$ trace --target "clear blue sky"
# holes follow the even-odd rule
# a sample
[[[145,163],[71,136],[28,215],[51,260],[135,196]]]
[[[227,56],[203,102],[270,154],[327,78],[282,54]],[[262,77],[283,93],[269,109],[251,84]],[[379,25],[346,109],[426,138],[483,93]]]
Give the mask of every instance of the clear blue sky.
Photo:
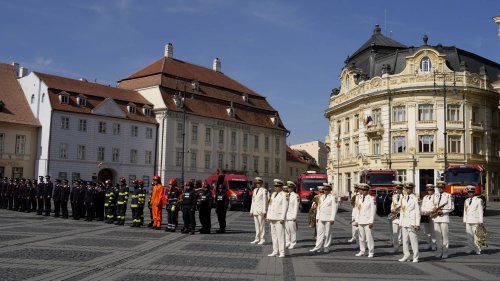
[[[500,63],[500,39],[497,35],[498,27],[491,18],[500,13],[500,2],[495,0],[457,1],[453,0],[441,1],[356,1],[344,0],[320,1],[264,0],[260,1],[228,0],[188,0],[154,1],[113,0],[105,1],[0,1],[0,61],[7,63],[16,61],[32,70],[76,78],[84,77],[98,82],[115,85],[116,81],[140,69],[162,56],[165,42],[173,42],[175,58],[210,67],[215,56],[221,58],[223,72],[264,96],[277,109],[291,133],[288,142],[292,144],[314,140],[323,140],[328,131],[328,121],[322,116],[327,107],[331,89],[339,85],[338,76],[347,55],[352,53],[371,36],[374,24],[380,24],[383,33],[406,45],[421,46],[423,34],[429,35],[429,44],[453,45]]]

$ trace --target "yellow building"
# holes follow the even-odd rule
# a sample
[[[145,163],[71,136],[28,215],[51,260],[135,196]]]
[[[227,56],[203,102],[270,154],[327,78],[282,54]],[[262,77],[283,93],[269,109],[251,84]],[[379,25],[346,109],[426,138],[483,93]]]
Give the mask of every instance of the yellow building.
[[[498,80],[500,64],[453,46],[429,45],[427,35],[423,39],[423,45],[419,47],[408,46],[382,35],[380,27],[376,26],[371,37],[352,56],[348,57],[340,75],[341,87],[332,91],[325,117],[329,119],[329,134],[326,138],[326,143],[331,149],[329,156],[327,170],[331,181],[338,185],[338,192],[349,192],[352,184],[359,180],[359,171],[366,169],[392,169],[398,172],[400,180],[415,182],[417,192],[424,189],[426,183],[435,183],[441,176],[446,164],[482,164],[486,170],[486,195],[490,201],[500,199],[498,178],[500,174],[500,113],[498,108],[500,96],[491,83]]]

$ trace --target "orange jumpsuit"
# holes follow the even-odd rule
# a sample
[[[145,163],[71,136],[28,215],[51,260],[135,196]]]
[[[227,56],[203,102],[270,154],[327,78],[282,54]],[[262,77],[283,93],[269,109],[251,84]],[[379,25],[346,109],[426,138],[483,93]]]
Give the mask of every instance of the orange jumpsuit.
[[[164,191],[164,187],[160,184],[156,184],[153,188],[152,196],[151,198],[151,202],[153,217],[153,227],[161,227],[162,219],[162,201],[165,193]]]

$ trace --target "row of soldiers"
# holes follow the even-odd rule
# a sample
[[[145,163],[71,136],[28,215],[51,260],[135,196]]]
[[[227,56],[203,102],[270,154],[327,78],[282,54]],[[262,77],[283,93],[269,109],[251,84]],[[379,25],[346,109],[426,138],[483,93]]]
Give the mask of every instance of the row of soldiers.
[[[24,212],[37,212],[37,214],[41,215],[50,216],[51,202],[54,195],[53,192],[54,185],[50,180],[50,176],[45,176],[46,182],[44,182],[44,177],[40,175],[39,180],[35,179],[16,178],[16,179],[4,177],[2,181],[0,181],[0,208]],[[56,193],[55,195],[60,195],[60,193]],[[60,200],[59,196],[56,200]]]

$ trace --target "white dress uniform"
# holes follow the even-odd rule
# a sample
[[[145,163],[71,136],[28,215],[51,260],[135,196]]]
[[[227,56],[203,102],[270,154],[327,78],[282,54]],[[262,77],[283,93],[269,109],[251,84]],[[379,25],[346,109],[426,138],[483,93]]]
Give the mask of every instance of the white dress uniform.
[[[422,223],[421,225],[426,236],[427,246],[428,244],[427,248],[434,250],[436,249],[436,240],[434,230],[434,224],[430,219],[428,223]],[[421,215],[427,215],[433,210],[434,206],[433,200],[434,196],[435,195],[425,195],[422,200],[421,213]]]
[[[254,189],[252,196],[252,203],[250,213],[254,217],[255,229],[256,232],[255,239],[252,243],[256,243],[263,244],[265,243],[265,218],[267,211],[269,198],[269,194],[267,190],[263,187],[259,187]]]
[[[359,193],[357,193],[352,196],[355,196],[353,209],[352,210],[351,219],[352,231],[352,235],[351,239],[348,240],[348,242],[352,242],[356,241],[358,245],[358,236],[359,235],[358,226],[356,219],[358,215],[359,211],[356,207],[357,206],[359,195],[360,197]]]
[[[297,215],[299,208],[299,199],[298,194],[292,191],[288,195],[288,207],[286,215],[286,223],[285,227],[286,235],[286,244],[287,248],[292,249],[295,247],[297,241],[296,237],[297,229]]]
[[[420,220],[421,218],[420,209],[417,197],[413,193],[404,197],[401,201],[400,223],[402,230],[403,247],[403,251],[404,257],[399,261],[404,261],[408,260],[410,255],[409,246],[411,241],[411,245],[413,254],[413,262],[418,262],[419,257],[419,253],[418,236],[416,228],[420,226]]]
[[[454,206],[453,201],[450,194],[444,192],[442,193],[435,193],[433,200],[434,209],[445,204],[441,211],[444,214],[433,219],[435,235],[436,239],[436,246],[437,248],[436,257],[448,258],[449,239],[448,241],[449,225],[449,214],[454,210]]]
[[[314,251],[320,250],[322,246],[325,252],[329,252],[329,247],[331,243],[332,236],[331,229],[331,225],[335,220],[336,214],[338,209],[338,205],[335,196],[330,193],[321,195],[318,204],[316,216],[317,224],[316,222],[317,231],[317,235],[315,247],[313,250]]]
[[[276,256],[279,252],[279,257],[285,257],[285,229],[284,224],[286,217],[288,206],[288,200],[287,193],[283,191],[280,192],[273,192],[269,200],[269,206],[267,215],[267,219],[270,223],[272,240],[273,248],[273,252],[268,256]]]
[[[401,243],[402,237],[400,225],[400,217],[399,219],[398,217],[391,221],[392,239],[393,251],[394,253],[398,252],[399,248],[399,246]],[[401,201],[403,197],[403,195],[398,193],[393,195],[392,194],[391,212],[396,212],[397,209],[401,207]]]
[[[468,253],[476,252],[476,254],[481,254],[481,249],[477,244],[477,238],[475,234],[476,228],[477,230],[478,225],[483,223],[483,203],[481,198],[477,197],[467,198],[464,202],[464,210],[463,221],[466,225],[466,232],[467,242],[469,250]]]
[[[374,197],[370,195],[360,195],[358,198],[357,208],[359,213],[358,214],[357,219],[359,231],[359,236],[360,252],[355,256],[360,256],[365,255],[366,251],[366,246],[368,246],[368,257],[374,257],[374,240],[369,225],[374,223],[376,208]]]

